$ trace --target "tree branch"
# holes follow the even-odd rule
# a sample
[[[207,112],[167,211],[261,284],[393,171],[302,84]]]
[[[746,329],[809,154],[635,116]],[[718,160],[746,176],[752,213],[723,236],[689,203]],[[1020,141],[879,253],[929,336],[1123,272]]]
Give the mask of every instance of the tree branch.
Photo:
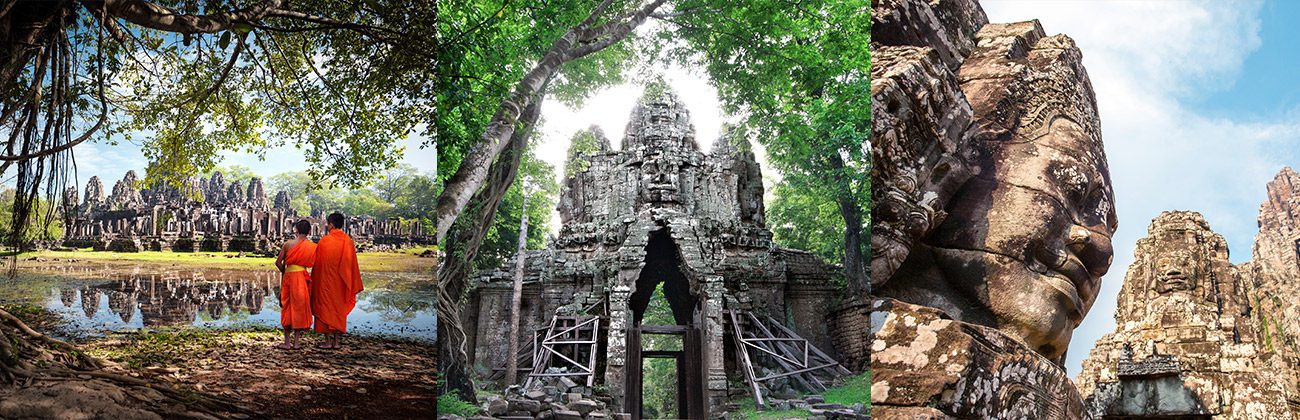
[[[141,0],[104,0],[103,8],[107,14],[148,28],[183,34],[204,33],[214,33],[230,29],[234,23],[246,23],[258,21],[283,5],[284,0],[265,0],[245,8],[225,13],[202,15],[185,15],[158,4]],[[83,3],[89,3],[89,0],[83,0]]]

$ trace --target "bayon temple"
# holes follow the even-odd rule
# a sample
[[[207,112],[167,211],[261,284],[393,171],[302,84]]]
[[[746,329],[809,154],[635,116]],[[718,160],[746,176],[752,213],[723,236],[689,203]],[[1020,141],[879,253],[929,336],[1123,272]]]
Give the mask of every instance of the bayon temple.
[[[507,354],[514,263],[477,274],[463,314],[471,363],[500,386],[520,385],[537,400],[564,402],[557,395],[575,395],[570,408],[579,409],[586,403],[600,404],[603,411],[641,419],[643,359],[670,358],[677,362],[679,418],[716,418],[736,409],[735,400],[754,397],[758,404],[792,406],[824,410],[846,418],[866,417],[838,404],[819,407],[803,396],[820,392],[840,378],[863,371],[868,364],[866,307],[843,293],[841,267],[826,264],[815,254],[776,246],[765,221],[761,170],[746,138],[725,133],[707,152],[699,149],[689,114],[674,91],[652,83],[633,110],[620,148],[615,150],[598,127],[589,130],[598,150],[570,154],[558,209],[562,226],[548,248],[527,252],[519,333],[520,353]],[[654,291],[660,284],[674,321],[668,326],[643,322]],[[652,335],[678,337],[682,346],[676,351],[643,348],[643,338]],[[507,357],[518,357],[519,384],[502,384]],[[554,415],[571,415],[562,405]],[[534,405],[515,401],[509,407]]]
[[[313,225],[310,237],[317,238],[323,234],[325,212],[314,210],[311,215],[300,215],[290,205],[291,197],[288,191],[277,191],[271,201],[261,179],[253,176],[245,187],[239,180],[227,182],[220,171],[213,172],[209,178],[194,177],[186,180],[180,188],[164,183],[140,190],[141,180],[132,169],[107,192],[98,175],[89,179],[80,198],[76,186],[69,186],[63,194],[61,206],[64,230],[63,247],[126,252],[147,251],[276,253],[280,243],[293,237],[292,225],[299,220],[308,220]],[[386,250],[430,243],[432,238],[424,233],[418,221],[380,220],[368,215],[344,215],[348,218],[344,229],[358,245],[359,250]]]
[[[975,0],[873,0],[873,164],[871,346],[872,416],[878,419],[1300,419],[1300,309],[1300,175],[1286,167],[1268,186],[1250,262],[1230,264],[1227,242],[1195,211],[1168,211],[1154,218],[1136,248],[1118,297],[1114,331],[1096,342],[1073,381],[1065,374],[1064,359],[1074,332],[1093,306],[1114,254],[1111,239],[1118,223],[1095,97],[1078,48],[1067,35],[1048,36],[1038,21],[991,24]]]

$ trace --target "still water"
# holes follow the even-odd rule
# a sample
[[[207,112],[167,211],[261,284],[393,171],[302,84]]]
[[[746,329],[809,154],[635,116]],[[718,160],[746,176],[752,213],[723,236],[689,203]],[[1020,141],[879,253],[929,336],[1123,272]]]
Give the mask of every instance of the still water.
[[[36,282],[26,289],[37,295],[24,299],[41,305],[60,315],[68,322],[68,328],[79,334],[96,335],[112,331],[174,327],[219,327],[236,325],[259,324],[278,328],[280,324],[280,283],[278,271],[208,269],[196,271],[154,273],[142,272],[123,273],[119,270],[103,276],[77,273],[76,279],[50,282],[47,276],[24,276],[7,281],[7,287],[24,278]],[[436,335],[435,292],[411,285],[429,282],[428,276],[415,273],[362,273],[365,289],[358,296],[358,303],[347,319],[349,333],[374,333],[406,337],[432,343]],[[68,268],[51,268],[36,270],[48,274],[60,271],[67,272]]]

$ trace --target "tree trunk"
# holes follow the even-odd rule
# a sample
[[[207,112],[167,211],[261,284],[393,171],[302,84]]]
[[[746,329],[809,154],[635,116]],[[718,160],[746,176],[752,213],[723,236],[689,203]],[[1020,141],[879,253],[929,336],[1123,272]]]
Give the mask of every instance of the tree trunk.
[[[466,338],[459,311],[469,287],[468,281],[478,249],[491,227],[496,214],[497,207],[516,177],[521,158],[525,152],[529,136],[540,115],[541,96],[545,93],[545,83],[531,104],[520,116],[525,129],[516,131],[493,165],[484,188],[476,193],[463,213],[456,220],[445,241],[446,256],[438,270],[438,325],[440,377],[446,379],[447,387],[438,391],[444,394],[455,392],[460,399],[473,403],[477,402],[469,369]]]
[[[841,192],[836,198],[845,225],[844,238],[844,257],[843,262],[846,280],[850,293],[853,298],[863,297],[870,292],[870,283],[866,268],[866,256],[863,251],[862,230],[862,211],[851,186],[843,176],[844,163],[840,155],[831,153],[828,157],[831,173],[838,174],[834,180],[840,187]]]
[[[489,166],[508,144],[506,140],[512,138],[518,124],[526,119],[520,113],[535,100],[540,100],[540,96],[536,95],[565,63],[601,50],[624,39],[666,0],[656,0],[646,5],[635,13],[619,17],[612,21],[596,27],[592,27],[611,4],[612,0],[604,0],[585,21],[571,29],[559,38],[531,70],[517,84],[509,99],[503,101],[482,134],[482,140],[472,146],[453,175],[446,180],[444,189],[438,198],[435,240],[440,242],[471,200],[470,194],[479,190],[489,176]]]
[[[524,202],[521,208],[521,218],[516,266],[512,294],[512,301],[510,321],[510,329],[508,335],[508,344],[506,382],[507,386],[516,384],[517,378],[519,342],[520,316],[523,283],[526,259],[526,252],[528,225],[527,200],[527,191],[524,191]]]

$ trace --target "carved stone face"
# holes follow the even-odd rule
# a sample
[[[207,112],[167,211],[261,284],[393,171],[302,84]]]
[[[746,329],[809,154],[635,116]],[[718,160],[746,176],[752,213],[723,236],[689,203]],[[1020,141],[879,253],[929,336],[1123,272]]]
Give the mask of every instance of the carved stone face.
[[[1044,135],[1030,141],[987,141],[981,148],[980,173],[965,184],[945,209],[950,216],[925,240],[929,254],[924,257],[910,257],[898,274],[922,278],[907,281],[919,283],[911,293],[932,299],[931,305],[951,312],[959,320],[992,326],[1020,339],[1045,356],[1054,359],[1066,351],[1071,335],[1095,301],[1102,275],[1106,273],[1112,260],[1111,237],[1117,225],[1108,171],[1100,142],[1091,138],[1079,125],[1065,118],[1055,118]],[[909,269],[909,265],[934,268]],[[903,281],[897,274],[892,282]]]
[[[1194,255],[1186,251],[1176,250],[1162,253],[1153,257],[1154,280],[1153,289],[1160,294],[1166,294],[1177,291],[1188,291],[1194,289],[1196,285],[1197,272]]]

